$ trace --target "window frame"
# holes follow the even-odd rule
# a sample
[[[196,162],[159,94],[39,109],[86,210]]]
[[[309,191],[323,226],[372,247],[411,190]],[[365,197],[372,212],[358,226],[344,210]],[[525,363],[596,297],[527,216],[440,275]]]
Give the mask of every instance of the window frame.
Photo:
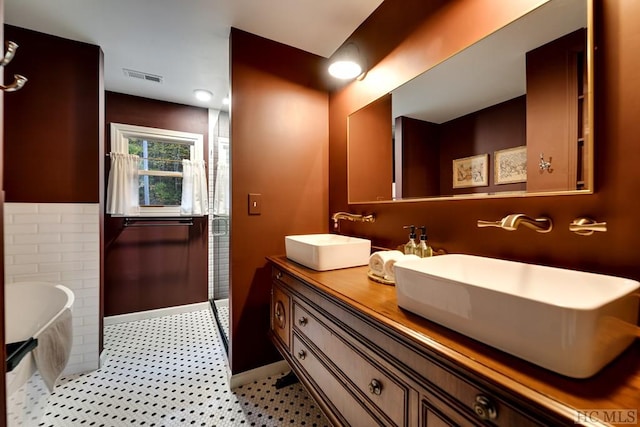
[[[190,146],[190,160],[194,161],[199,160],[204,160],[203,134],[199,134],[172,130],[117,123],[110,123],[110,131],[111,151],[125,154],[129,154],[129,139],[146,139],[160,142],[185,144]],[[180,216],[180,206],[140,206],[140,216]],[[155,176],[177,176],[182,177],[182,173],[178,172],[162,171],[158,171],[161,173],[154,173]],[[140,175],[150,175],[145,173],[141,169]]]

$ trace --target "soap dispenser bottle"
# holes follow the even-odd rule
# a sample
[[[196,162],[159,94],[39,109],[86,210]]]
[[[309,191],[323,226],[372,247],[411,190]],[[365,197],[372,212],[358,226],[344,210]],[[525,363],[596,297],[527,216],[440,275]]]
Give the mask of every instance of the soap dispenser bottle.
[[[405,226],[402,228],[408,228],[410,229],[409,240],[404,246],[404,254],[407,255],[411,255],[416,254],[418,247],[416,243],[416,237],[415,228],[417,228],[413,225],[409,225],[411,226]]]
[[[420,241],[417,247],[415,254],[422,258],[427,257],[431,257],[433,254],[432,248],[427,244],[426,226],[421,226],[420,229],[421,230]]]

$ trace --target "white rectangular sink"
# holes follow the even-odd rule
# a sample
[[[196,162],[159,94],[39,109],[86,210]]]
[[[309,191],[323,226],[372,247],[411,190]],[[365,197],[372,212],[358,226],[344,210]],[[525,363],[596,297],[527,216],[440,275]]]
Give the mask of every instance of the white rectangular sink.
[[[634,341],[637,327],[639,299],[637,294],[640,285],[637,281],[609,276],[469,255],[451,254],[416,260],[398,261],[395,266],[397,300],[400,307],[494,347],[560,374],[575,378],[586,378],[595,374],[618,355]]]
[[[307,235],[285,236],[285,243],[286,257],[314,270],[323,271],[367,265],[371,249],[371,240],[333,234],[311,234]]]

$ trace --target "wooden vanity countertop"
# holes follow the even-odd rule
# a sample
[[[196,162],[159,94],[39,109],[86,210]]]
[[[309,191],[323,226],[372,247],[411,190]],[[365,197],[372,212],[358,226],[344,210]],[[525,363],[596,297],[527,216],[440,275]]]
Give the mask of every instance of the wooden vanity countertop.
[[[573,379],[552,372],[474,340],[402,309],[397,304],[395,287],[377,283],[367,278],[368,266],[320,272],[309,269],[282,256],[272,256],[267,259],[284,270],[390,328],[405,337],[429,349],[480,376],[514,393],[525,397],[555,413],[572,418],[577,410],[611,409],[640,410],[640,340],[636,340],[625,352],[593,377],[586,379]]]

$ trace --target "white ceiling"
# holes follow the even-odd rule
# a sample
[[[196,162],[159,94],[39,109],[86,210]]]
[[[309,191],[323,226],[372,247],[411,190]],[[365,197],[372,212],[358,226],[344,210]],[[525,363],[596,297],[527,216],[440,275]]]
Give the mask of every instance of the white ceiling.
[[[107,90],[150,98],[222,110],[222,99],[229,93],[228,37],[232,26],[248,32],[328,58],[375,9],[383,0],[96,0],[5,0],[5,22],[17,26],[101,46],[104,53],[105,86]],[[160,84],[124,76],[123,68],[162,76],[164,81]],[[194,99],[193,90],[201,88],[213,92],[214,98],[209,102],[203,103]]]

